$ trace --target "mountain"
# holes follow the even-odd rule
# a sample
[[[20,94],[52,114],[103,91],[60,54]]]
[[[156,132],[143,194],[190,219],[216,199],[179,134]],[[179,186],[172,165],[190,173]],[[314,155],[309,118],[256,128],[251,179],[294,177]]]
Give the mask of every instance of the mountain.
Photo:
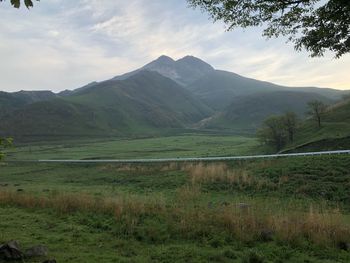
[[[125,80],[112,80],[103,82],[75,92],[69,96],[33,103],[0,118],[2,133],[20,138],[27,137],[46,137],[105,135],[143,135],[161,132],[166,129],[179,129],[184,128],[211,115],[212,110],[175,82],[155,72],[147,71],[141,71]]]
[[[175,60],[166,56],[162,56],[139,69],[114,78],[115,79],[126,79],[140,71],[145,70],[154,71],[164,76],[173,80],[191,92],[214,110],[221,111],[228,107],[235,98],[252,94],[276,91],[297,91],[317,94],[335,100],[340,99],[344,92],[338,90],[332,89],[309,87],[288,87],[274,84],[269,82],[261,81],[246,77],[227,71],[217,70],[207,63],[193,56],[187,56],[179,60]]]
[[[0,117],[9,113],[13,111],[14,110],[22,108],[27,105],[33,103],[50,99],[57,97],[55,96],[57,95],[50,91],[22,91],[10,93],[0,91]]]
[[[23,91],[15,93],[0,92],[0,135],[10,135],[19,138],[28,136],[40,138],[44,137],[75,136],[124,136],[162,134],[177,130],[182,130],[188,128],[225,130],[243,133],[254,133],[264,119],[269,115],[282,113],[286,111],[295,111],[302,117],[308,101],[317,99],[328,103],[332,103],[343,95],[343,91],[310,87],[288,87],[244,77],[234,73],[214,69],[211,65],[193,56],[189,56],[176,60],[166,56],[162,56],[157,59],[134,71],[100,82],[93,82],[74,90],[66,90],[56,94],[49,91]]]
[[[314,94],[323,96],[333,100],[340,99],[344,92],[338,90],[307,87],[305,88],[280,86],[272,83],[266,82],[244,77],[234,73],[219,70],[215,70],[189,85],[187,89],[207,104],[207,105],[216,110],[221,111],[238,99],[242,99],[244,96],[248,96],[256,94],[262,95],[266,92],[265,98],[274,91],[286,91],[314,93]]]
[[[218,70],[214,70],[208,74],[201,78],[200,78],[186,88],[189,90],[201,99],[208,105],[214,109],[221,110],[225,108],[237,97],[253,94],[259,92],[266,92],[279,90],[281,87],[267,82],[259,81],[252,79],[246,78],[234,73]]]
[[[292,91],[274,91],[270,92],[258,93],[244,96],[238,96],[231,100],[231,104],[220,113],[204,122],[201,123],[202,127],[214,129],[229,129],[243,131],[250,133],[255,133],[256,129],[260,127],[264,119],[271,115],[282,114],[289,111],[295,112],[299,117],[303,118],[308,109],[307,108],[307,103],[312,100],[318,100],[329,104],[334,102],[330,99],[315,93]]]
[[[205,103],[211,108],[217,111],[221,111],[228,107],[235,98],[252,94],[276,91],[296,91],[314,93],[335,100],[340,99],[345,92],[333,89],[309,87],[288,87],[274,84],[269,82],[261,81],[239,75],[231,72],[214,69],[212,66],[200,59],[192,56],[187,56],[178,60],[163,55],[157,59],[134,71],[113,78],[112,80],[124,80],[144,70],[156,72],[166,77],[171,79],[188,90]],[[74,91],[65,91],[59,95],[65,96],[70,95],[78,90],[82,90],[98,84],[96,81]]]
[[[163,55],[157,59],[149,63],[141,68],[126,74],[118,76],[113,79],[125,79],[139,72],[144,70],[153,71],[173,80],[174,81],[183,86],[186,86],[192,83],[198,79],[215,70],[212,66],[205,62],[195,57],[191,56],[187,56],[183,58],[176,61],[169,57]]]
[[[88,89],[94,86],[99,84],[100,83],[95,81],[93,82],[92,82],[82,87],[72,90],[67,90],[67,89],[58,93],[57,95],[61,97],[65,97],[70,96],[77,93],[78,92],[82,91],[83,90]]]

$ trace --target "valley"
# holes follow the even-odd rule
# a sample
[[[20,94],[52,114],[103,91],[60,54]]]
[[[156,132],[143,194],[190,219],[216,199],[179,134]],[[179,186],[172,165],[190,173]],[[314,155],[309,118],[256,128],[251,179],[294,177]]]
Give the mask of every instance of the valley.
[[[350,0],[243,1],[233,0],[136,0],[124,1],[102,0],[49,1],[33,0],[0,0],[0,263],[350,263]]]
[[[287,87],[248,78],[230,72],[218,70],[200,59],[190,56],[177,60],[163,56],[139,69],[101,82],[94,81],[80,88],[55,93],[48,91],[24,91],[12,93],[0,92],[0,136],[14,138],[13,145],[2,150],[6,157],[0,163],[0,243],[15,239],[24,247],[39,243],[48,248],[48,255],[25,259],[27,263],[41,262],[49,257],[61,262],[236,262],[242,263],[283,262],[350,262],[350,191],[350,155],[311,156],[217,162],[179,162],[139,164],[38,163],[37,160],[85,160],[159,158],[212,157],[350,149],[350,101],[346,91],[309,87]],[[268,143],[272,136],[260,138],[261,129],[276,131],[282,131],[283,146],[278,150]],[[315,102],[323,108],[319,121],[310,112],[310,102]],[[293,116],[293,140],[287,140],[286,116]],[[275,121],[270,127],[269,117]]]

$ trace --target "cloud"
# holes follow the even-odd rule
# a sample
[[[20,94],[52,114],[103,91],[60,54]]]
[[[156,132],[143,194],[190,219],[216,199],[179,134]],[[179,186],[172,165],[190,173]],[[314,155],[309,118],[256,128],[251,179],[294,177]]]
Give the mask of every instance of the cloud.
[[[59,0],[42,1],[29,11],[25,9],[17,10],[3,4],[0,10],[0,58],[0,71],[2,75],[0,79],[0,90],[13,91],[19,90],[50,89],[55,91],[76,88],[95,80],[103,80],[132,70],[163,54],[178,58],[189,54],[197,56],[207,61],[217,68],[228,70],[250,77],[292,86],[316,86],[340,88],[350,88],[350,77],[346,69],[350,67],[350,56],[346,55],[338,61],[330,57],[311,59],[307,54],[295,52],[291,44],[285,44],[283,39],[279,39],[267,41],[261,37],[261,29],[238,30],[231,32],[225,32],[223,24],[209,21],[207,15],[187,7],[186,1],[172,0],[133,0],[125,1],[103,0],[79,0],[75,1]]]

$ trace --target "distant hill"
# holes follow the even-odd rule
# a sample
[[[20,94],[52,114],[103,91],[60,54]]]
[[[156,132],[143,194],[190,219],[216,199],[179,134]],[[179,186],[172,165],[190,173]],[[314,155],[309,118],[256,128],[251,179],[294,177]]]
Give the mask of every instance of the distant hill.
[[[232,103],[235,98],[253,94],[259,92],[267,92],[279,90],[280,88],[279,86],[266,82],[256,80],[243,77],[237,74],[224,71],[216,70],[211,72],[203,77],[199,79],[186,88],[192,92],[201,99],[208,105],[217,110],[222,110]]]
[[[344,92],[338,90],[307,87],[303,88],[297,87],[288,87],[244,77],[237,74],[225,71],[215,70],[196,81],[186,88],[192,92],[201,99],[208,105],[214,109],[219,111],[223,110],[239,98],[240,99],[246,96],[263,93],[268,93],[264,97],[265,99],[269,94],[273,96],[275,94],[270,92],[274,91],[295,91],[312,93],[316,95],[315,99],[319,95],[335,100],[336,99],[340,99]]]
[[[286,147],[285,151],[310,151],[344,149],[350,149],[350,100],[346,100],[329,107],[327,111],[322,118],[322,127],[318,128],[316,121],[312,119],[307,119],[299,128],[296,135],[296,139],[294,143]]]
[[[29,136],[37,137],[91,135],[118,135],[149,134],[159,129],[174,128],[184,128],[191,123],[196,122],[211,115],[213,111],[186,90],[173,81],[155,72],[141,71],[126,80],[110,80],[88,88],[80,90],[68,96],[30,104],[1,118],[1,130],[3,134],[21,137]]]
[[[202,123],[203,127],[214,129],[231,129],[239,131],[244,131],[250,133],[254,133],[261,125],[264,119],[271,115],[282,114],[288,111],[296,112],[300,117],[304,117],[307,110],[307,104],[309,101],[317,99],[326,103],[331,103],[331,100],[318,94],[305,92],[291,91],[273,91],[271,92],[257,93],[244,96],[237,96],[231,100],[231,104],[220,113],[210,119],[208,119],[206,123]]]
[[[9,113],[13,111],[14,110],[19,109],[29,104],[34,103],[40,101],[48,100],[56,97],[56,94],[50,91],[21,91],[12,93],[2,92],[0,90],[0,117]]]

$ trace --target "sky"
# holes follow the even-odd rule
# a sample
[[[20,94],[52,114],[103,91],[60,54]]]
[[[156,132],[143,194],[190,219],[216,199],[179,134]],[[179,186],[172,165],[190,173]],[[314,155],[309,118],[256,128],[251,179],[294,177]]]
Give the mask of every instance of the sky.
[[[292,43],[288,43],[282,38],[268,40],[261,36],[262,28],[239,29],[228,32],[222,22],[213,23],[207,14],[189,7],[186,0],[73,0],[42,0],[36,3],[33,9],[22,8],[18,10],[11,7],[8,0],[0,4],[0,90],[12,92],[22,90],[51,90],[56,92],[67,89],[75,89],[93,81],[102,81],[138,68],[162,55],[166,55],[178,59],[187,55],[192,55],[202,59],[216,68],[237,73],[244,76],[288,86],[312,86],[342,89],[350,89],[350,53],[336,60],[331,53],[319,58],[310,58],[307,52],[296,52]]]

